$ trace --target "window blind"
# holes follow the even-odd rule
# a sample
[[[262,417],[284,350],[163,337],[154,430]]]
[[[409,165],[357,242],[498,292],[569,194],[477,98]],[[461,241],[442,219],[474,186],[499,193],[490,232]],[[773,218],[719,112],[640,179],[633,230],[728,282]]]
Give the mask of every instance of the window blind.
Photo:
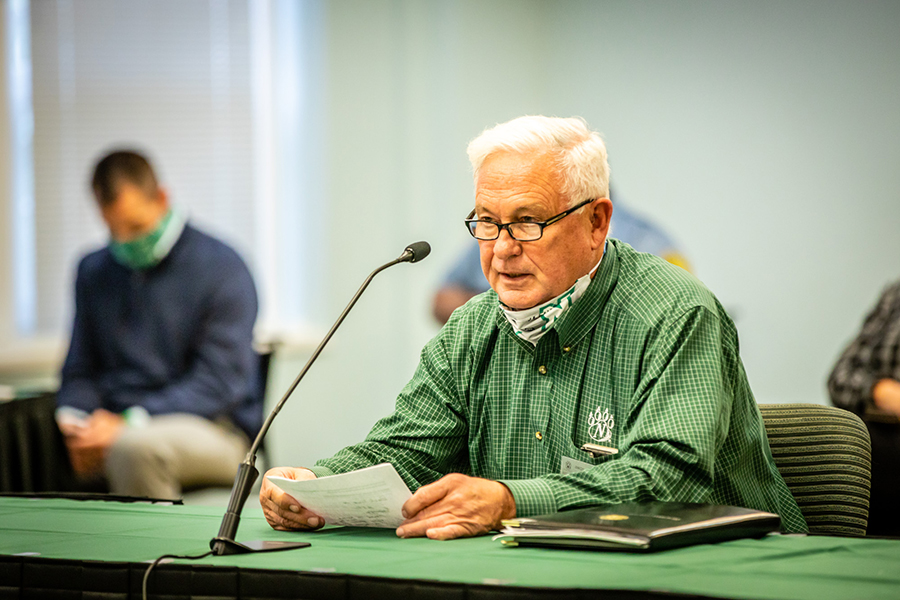
[[[90,193],[89,181],[96,159],[114,147],[133,147],[147,152],[174,204],[187,211],[195,224],[235,246],[253,268],[256,230],[253,201],[253,131],[250,50],[247,0],[59,0],[31,2],[34,129],[34,190],[36,318],[35,333],[60,333],[68,330],[72,307],[72,282],[77,261],[83,253],[106,242],[106,234]]]

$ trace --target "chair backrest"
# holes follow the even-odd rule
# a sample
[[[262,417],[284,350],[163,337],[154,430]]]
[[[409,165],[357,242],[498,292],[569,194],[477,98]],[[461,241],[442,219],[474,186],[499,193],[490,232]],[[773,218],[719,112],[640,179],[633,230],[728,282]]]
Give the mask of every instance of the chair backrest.
[[[835,407],[809,404],[759,404],[775,463],[797,502],[812,534],[847,536],[865,536],[868,516],[871,470],[871,449],[868,431],[861,419],[853,413]]]
[[[273,358],[278,344],[273,342],[255,344],[255,349],[258,359],[257,393],[260,400],[261,423],[264,422],[269,412],[267,409],[266,400],[269,377]],[[258,448],[257,457],[265,457],[266,451],[265,437]]]
[[[56,399],[54,393],[43,393],[0,403],[0,493],[67,491],[73,489],[75,480],[63,439],[55,420]]]
[[[269,373],[274,352],[274,348],[271,346],[257,352],[258,362],[258,368],[257,391],[258,396],[262,401],[263,406],[264,404],[268,385]]]

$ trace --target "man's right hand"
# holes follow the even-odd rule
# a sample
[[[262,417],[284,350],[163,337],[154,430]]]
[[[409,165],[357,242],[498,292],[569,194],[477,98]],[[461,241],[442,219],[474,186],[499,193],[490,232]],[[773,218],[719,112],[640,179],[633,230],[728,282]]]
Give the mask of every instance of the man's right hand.
[[[295,499],[275,485],[268,481],[268,476],[276,476],[294,480],[302,480],[315,479],[316,475],[311,471],[304,468],[280,467],[271,469],[266,472],[262,482],[260,494],[260,503],[267,521],[273,529],[284,531],[307,529],[318,529],[324,525],[324,519],[302,507]]]

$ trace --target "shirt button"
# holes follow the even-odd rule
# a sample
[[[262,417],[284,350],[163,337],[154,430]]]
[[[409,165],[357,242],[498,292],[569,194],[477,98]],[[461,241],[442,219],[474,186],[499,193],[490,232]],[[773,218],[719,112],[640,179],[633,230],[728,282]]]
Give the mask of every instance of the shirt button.
[[[538,371],[541,375],[545,375],[547,373],[547,369],[546,366],[542,365],[538,367]]]
[[[563,348],[563,352],[565,353],[569,353],[571,351],[571,347],[566,346],[566,347]]]
[[[538,440],[542,440],[542,433],[539,431],[538,430],[535,434],[535,435]]]

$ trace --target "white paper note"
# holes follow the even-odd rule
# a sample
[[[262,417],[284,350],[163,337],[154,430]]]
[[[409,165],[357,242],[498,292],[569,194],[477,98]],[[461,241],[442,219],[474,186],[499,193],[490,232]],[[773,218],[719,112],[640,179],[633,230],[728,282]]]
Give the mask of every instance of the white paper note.
[[[404,520],[401,514],[401,507],[412,494],[391,463],[385,463],[344,474],[308,480],[297,481],[271,475],[268,480],[296,499],[301,506],[322,517],[328,524],[349,526],[395,528]]]

